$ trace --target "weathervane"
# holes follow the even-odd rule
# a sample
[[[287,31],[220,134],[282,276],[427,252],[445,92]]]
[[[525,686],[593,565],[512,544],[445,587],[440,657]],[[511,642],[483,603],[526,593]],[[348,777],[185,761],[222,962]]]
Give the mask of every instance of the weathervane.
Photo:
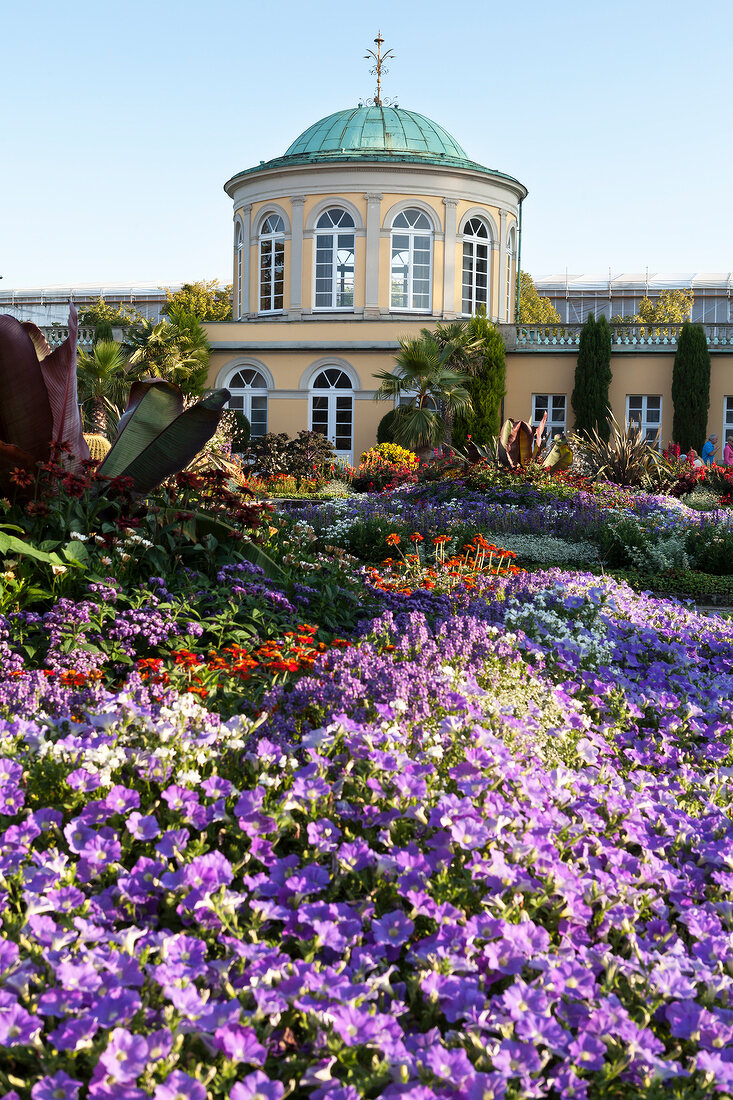
[[[377,51],[368,50],[365,59],[374,58],[375,64],[370,70],[371,75],[376,75],[377,81],[376,93],[374,98],[366,101],[368,106],[389,106],[396,105],[393,100],[383,99],[381,95],[381,80],[382,74],[388,73],[389,69],[385,67],[384,62],[389,58],[394,56],[393,50],[388,50],[383,54],[381,49],[384,41],[379,30],[377,38],[373,39],[377,47]]]

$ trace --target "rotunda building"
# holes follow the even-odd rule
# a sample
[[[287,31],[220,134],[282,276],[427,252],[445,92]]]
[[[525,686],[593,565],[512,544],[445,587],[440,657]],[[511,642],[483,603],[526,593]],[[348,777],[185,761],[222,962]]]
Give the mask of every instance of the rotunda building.
[[[232,390],[232,404],[249,415],[254,434],[280,430],[292,435],[302,428],[322,431],[332,439],[338,453],[350,462],[375,441],[377,423],[389,408],[372,400],[376,387],[374,371],[391,369],[399,338],[441,321],[470,316],[480,310],[501,324],[513,322],[522,202],[528,191],[517,179],[471,160],[460,144],[440,125],[416,112],[396,106],[361,106],[333,113],[310,126],[278,157],[237,173],[224,185],[234,211],[234,323],[208,326],[214,352],[212,381]]]

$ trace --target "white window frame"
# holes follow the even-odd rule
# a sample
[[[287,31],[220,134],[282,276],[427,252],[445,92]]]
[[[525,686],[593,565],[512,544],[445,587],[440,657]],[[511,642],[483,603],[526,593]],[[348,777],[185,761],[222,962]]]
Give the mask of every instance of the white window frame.
[[[723,422],[721,439],[723,448],[725,446],[728,434],[733,434],[733,395],[725,395],[723,399]]]
[[[232,408],[231,398],[237,398],[242,400],[242,409],[234,410],[243,412],[250,424],[252,438],[257,438],[267,433],[269,416],[269,392],[267,380],[261,371],[253,366],[241,366],[232,376],[226,385],[232,395],[226,407]],[[254,431],[255,424],[252,413],[252,401],[254,397],[265,398],[265,422],[263,431]],[[241,375],[245,384],[237,384],[236,380]],[[261,379],[262,385],[254,385],[255,378]]]
[[[492,240],[490,227],[485,219],[475,216],[466,222],[462,239],[463,245],[461,256],[461,298],[462,314],[466,316],[473,316],[482,305],[485,309],[488,316],[489,310],[489,299],[491,287],[491,268]],[[476,268],[477,256],[477,249],[483,246],[486,250],[486,284],[485,291],[486,297],[484,302],[477,302]],[[464,276],[466,253],[466,249],[470,249],[471,267],[471,282],[470,286],[471,308],[467,313],[465,309],[466,300],[464,296],[465,284],[463,280]],[[478,221],[486,230],[486,237],[466,232],[469,226]]]
[[[546,431],[548,439],[553,439],[556,434],[566,435],[567,427],[567,393],[532,393],[532,424],[537,427],[546,411],[548,415]],[[554,416],[554,405],[560,398],[563,402],[563,417],[562,422]]]
[[[407,207],[394,215],[390,231],[390,265],[389,269],[390,285],[390,310],[394,312],[428,314],[432,313],[434,252],[434,226],[428,214],[419,207]],[[406,306],[394,304],[392,279],[395,250],[394,239],[396,235],[408,236],[407,289],[408,302],[412,303],[415,297],[414,282],[414,254],[416,237],[428,237],[429,243],[428,302],[426,306],[417,307],[411,304]],[[412,213],[420,215],[428,222],[428,229],[412,227],[395,227],[396,219]]]
[[[326,436],[336,448],[336,423],[337,405],[336,398],[341,397],[349,397],[351,402],[350,446],[348,450],[344,449],[335,449],[336,456],[350,465],[353,464],[354,440],[355,398],[352,378],[342,368],[334,364],[333,366],[324,366],[315,373],[309,387],[308,406],[308,425],[310,431],[314,431],[313,423],[314,403],[313,398],[319,397],[328,399],[327,412],[327,427]],[[332,383],[327,387],[316,387],[315,382],[328,371],[336,371],[349,381],[349,387],[339,386]]]
[[[244,287],[243,283],[244,269],[244,236],[242,224],[238,223],[235,249],[236,253],[237,287],[237,319],[243,318],[245,312],[244,303]]]
[[[505,291],[506,297],[505,306],[506,322],[509,323],[511,317],[513,302],[515,295],[515,279],[513,275],[516,251],[516,240],[514,227],[512,226],[507,235],[507,241],[505,282]]]
[[[631,423],[630,408],[631,401],[641,402],[639,418],[634,417],[634,422],[639,423],[642,431],[648,442],[652,444],[659,428],[659,434],[656,446],[657,450],[661,451],[662,443],[663,405],[663,396],[658,394],[626,394],[626,424]],[[658,419],[649,419],[649,399],[659,402]]]
[[[346,312],[354,312],[355,304],[356,280],[356,227],[353,215],[342,207],[333,206],[328,208],[319,215],[314,233],[313,266],[313,311]],[[351,236],[353,259],[352,304],[337,306],[338,292],[338,238],[347,234]],[[331,239],[331,301],[329,305],[317,305],[318,252],[319,242],[326,239]],[[333,221],[333,214],[345,215],[352,223],[342,229],[336,225],[331,228],[323,227],[319,228],[320,222],[329,215]]]
[[[258,313],[265,314],[282,313],[284,308],[285,272],[285,221],[279,213],[274,212],[267,215],[263,220],[258,239]],[[263,266],[262,247],[264,242],[270,242],[272,246],[269,262],[270,270],[270,308],[262,308],[262,276]],[[275,290],[275,273],[276,245],[282,245],[283,273],[282,301],[280,305],[272,304],[278,299]],[[271,219],[279,219],[280,227],[273,231],[263,232],[264,227],[269,225]]]

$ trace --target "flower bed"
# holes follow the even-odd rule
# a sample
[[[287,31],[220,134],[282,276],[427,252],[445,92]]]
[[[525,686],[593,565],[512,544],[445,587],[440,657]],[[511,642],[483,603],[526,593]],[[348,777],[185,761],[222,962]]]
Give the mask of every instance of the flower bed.
[[[575,572],[522,573],[481,536],[480,500],[446,502],[411,492],[349,505],[351,516],[387,527],[372,568],[324,552],[339,510],[326,504],[273,537],[269,549],[289,572],[281,584],[242,562],[178,583],[158,577],[147,605],[141,592],[100,583],[83,598],[0,620],[0,875],[0,1088],[23,1099],[97,1097],[214,1100],[296,1096],[316,1100],[561,1097],[705,1097],[733,1089],[733,1026],[729,969],[733,884],[729,866],[733,624],[676,603],[637,593],[610,578]],[[322,627],[329,604],[355,601],[348,638]],[[474,517],[472,551],[458,552],[440,532],[461,534]],[[438,540],[437,555],[425,560],[421,537]],[[399,566],[397,516],[409,551]],[[641,499],[638,515],[659,515],[659,506]]]

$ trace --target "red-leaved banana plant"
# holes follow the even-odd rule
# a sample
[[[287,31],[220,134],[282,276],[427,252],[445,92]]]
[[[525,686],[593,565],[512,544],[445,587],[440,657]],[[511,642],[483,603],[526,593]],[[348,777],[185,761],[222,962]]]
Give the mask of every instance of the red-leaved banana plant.
[[[83,459],[90,458],[84,438],[77,398],[76,349],[78,318],[74,304],[70,303],[68,335],[63,343],[52,350],[40,329],[32,322],[21,322],[8,315],[0,315],[0,491],[6,491],[12,469],[20,467],[34,474],[36,463],[49,460],[53,444],[66,443],[70,449],[65,462],[70,470],[78,469]]]

